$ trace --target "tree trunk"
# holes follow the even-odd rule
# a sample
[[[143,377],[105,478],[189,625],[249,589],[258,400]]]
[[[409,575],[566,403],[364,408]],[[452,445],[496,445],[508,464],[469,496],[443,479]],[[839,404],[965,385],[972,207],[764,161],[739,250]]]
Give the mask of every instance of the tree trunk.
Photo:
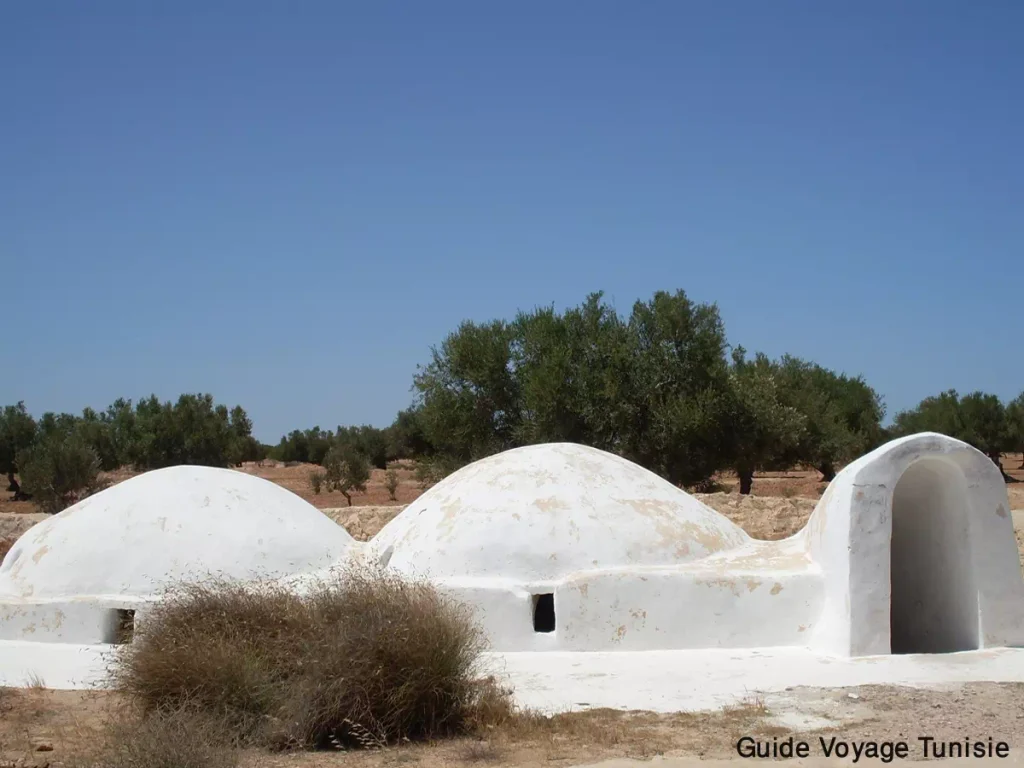
[[[11,501],[27,501],[31,499],[31,494],[25,493],[18,482],[14,477],[13,471],[8,473],[9,484],[8,491],[13,492],[14,495]]]
[[[1009,483],[1019,482],[1005,473],[1001,461],[1001,454],[997,452],[988,454],[989,457],[998,468],[1003,478],[1004,482]]]
[[[753,469],[747,468],[738,468],[737,471],[740,481],[740,495],[749,495],[752,489],[753,473],[754,475]]]
[[[836,476],[835,468],[831,462],[824,462],[818,467],[818,471],[823,475],[823,480],[830,483]]]
[[[348,507],[352,507],[352,503],[350,494],[344,491],[342,491],[342,492],[345,497],[346,498]]]

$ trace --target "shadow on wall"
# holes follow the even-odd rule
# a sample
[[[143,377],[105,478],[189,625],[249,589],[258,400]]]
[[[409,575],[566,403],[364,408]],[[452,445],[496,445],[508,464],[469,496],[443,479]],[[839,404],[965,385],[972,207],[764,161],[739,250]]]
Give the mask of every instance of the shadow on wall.
[[[900,478],[894,491],[892,507],[890,628],[892,653],[944,653],[978,649],[980,645],[978,592],[972,567],[966,480],[960,467],[941,459],[923,458],[910,466]]]

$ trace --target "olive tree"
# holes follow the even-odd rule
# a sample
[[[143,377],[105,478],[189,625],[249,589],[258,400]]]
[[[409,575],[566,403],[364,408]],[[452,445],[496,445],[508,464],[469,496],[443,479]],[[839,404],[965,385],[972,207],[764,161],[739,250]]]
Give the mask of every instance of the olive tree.
[[[19,473],[18,454],[29,448],[36,440],[37,425],[32,416],[27,412],[24,402],[20,402],[15,405],[6,405],[0,413],[0,472],[8,477],[8,490],[14,493],[14,500],[22,500],[25,496],[15,475]]]

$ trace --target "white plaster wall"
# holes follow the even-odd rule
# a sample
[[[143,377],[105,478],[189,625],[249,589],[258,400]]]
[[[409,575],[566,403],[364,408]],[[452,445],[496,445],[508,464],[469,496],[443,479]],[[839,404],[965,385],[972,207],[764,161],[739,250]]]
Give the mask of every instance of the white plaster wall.
[[[467,577],[439,580],[438,587],[471,607],[494,652],[580,651],[631,651],[782,646],[806,646],[821,612],[823,591],[822,573],[795,540],[783,542],[755,542],[737,551],[679,566],[627,567],[581,571],[561,579],[529,582],[488,577]],[[554,632],[534,632],[533,596],[547,593],[553,595],[556,624]]]
[[[148,596],[172,582],[213,575],[224,578],[281,577],[315,570],[344,559],[353,542],[348,533],[299,497],[274,483],[241,472],[204,467],[179,466],[145,473],[103,491],[34,526],[19,539],[0,565],[0,599],[25,601],[88,596]]]
[[[904,580],[906,559],[921,565],[927,547],[930,573],[947,567],[957,574],[958,583],[943,602],[927,591],[922,596],[934,614],[919,632],[926,632],[938,645],[949,640],[935,627],[952,617],[969,634],[963,623],[964,611],[970,610],[971,596],[976,591],[979,645],[983,648],[1024,645],[1024,587],[1005,485],[997,467],[985,456],[965,443],[934,433],[923,433],[891,442],[846,467],[830,485],[805,528],[797,537],[805,540],[809,553],[825,574],[823,610],[812,640],[814,649],[843,657],[890,653],[891,543],[894,513],[901,515],[896,554],[900,560],[896,583],[913,584]],[[933,528],[928,537],[908,545],[905,536]],[[898,487],[907,472],[907,484]],[[897,596],[904,606],[908,597]],[[926,621],[920,610],[917,621]],[[952,612],[941,619],[942,610]]]
[[[832,482],[804,530],[783,542],[756,542],[733,533],[722,517],[673,488],[666,489],[624,460],[575,446],[534,446],[473,464],[412,504],[368,546],[367,557],[405,575],[430,578],[473,607],[494,648],[500,651],[585,651],[808,646],[830,655],[853,656],[890,653],[891,613],[896,610],[896,649],[934,652],[1021,644],[1024,639],[1024,591],[1005,487],[998,471],[986,457],[964,443],[930,433],[894,441],[851,464]],[[532,631],[532,595],[553,593],[557,625],[551,634]],[[640,510],[656,510],[659,523],[653,530]]]
[[[102,598],[96,597],[70,600],[28,601],[12,601],[0,602],[0,641],[24,641],[37,643],[104,644],[113,644],[119,608],[135,610],[135,627],[145,620],[145,613],[152,602],[135,598]]]
[[[474,577],[511,578],[526,582],[557,579],[578,571],[633,565],[642,566],[682,564],[743,546],[751,540],[738,526],[656,475],[627,460],[599,450],[573,444],[543,444],[515,449],[477,462],[458,471],[422,495],[379,532],[369,544],[377,560],[400,574],[435,579]]]
[[[710,648],[741,648],[805,645],[820,609],[821,584],[819,573],[733,572],[726,574],[692,572],[682,569],[658,568],[587,573],[555,592],[559,650],[641,651]]]

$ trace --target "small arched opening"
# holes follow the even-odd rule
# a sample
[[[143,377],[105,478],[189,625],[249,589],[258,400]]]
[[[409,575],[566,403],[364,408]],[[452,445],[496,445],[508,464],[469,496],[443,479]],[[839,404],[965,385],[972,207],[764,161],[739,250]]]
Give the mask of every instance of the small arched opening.
[[[979,649],[979,620],[978,597],[970,555],[969,516],[966,481],[960,469],[952,463],[936,458],[924,458],[911,465],[900,478],[893,492],[890,556],[890,647],[893,654],[916,653],[945,653]]]

